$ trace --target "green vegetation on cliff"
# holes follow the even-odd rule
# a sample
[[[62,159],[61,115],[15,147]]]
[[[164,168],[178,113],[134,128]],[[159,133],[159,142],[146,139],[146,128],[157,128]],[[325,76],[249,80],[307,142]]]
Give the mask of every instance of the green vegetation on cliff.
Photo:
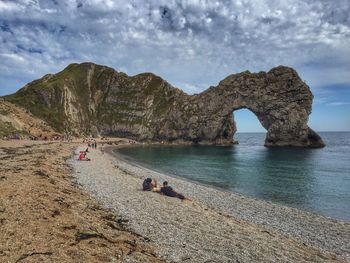
[[[107,125],[106,132],[116,126],[124,125],[131,126],[136,125],[147,126],[147,121],[144,116],[146,112],[151,119],[163,118],[169,107],[169,101],[168,94],[175,93],[171,86],[159,77],[151,73],[145,73],[130,77],[111,68],[90,63],[70,64],[62,71],[56,74],[49,74],[28,84],[17,92],[11,95],[5,96],[6,100],[26,108],[34,115],[48,122],[56,131],[61,132],[69,131],[78,134],[90,134],[94,128]],[[140,133],[136,130],[135,135]]]
[[[10,122],[5,122],[1,120],[0,121],[0,138],[4,137],[5,136],[9,136],[13,135],[18,132],[17,129],[14,128]]]
[[[55,94],[55,84],[51,85],[52,84],[44,85],[42,82],[35,81],[27,85],[28,87],[23,88],[16,93],[5,97],[5,99],[26,109],[30,111],[33,115],[45,120],[58,132],[64,132],[64,123],[65,117],[60,106],[55,99],[51,100],[53,102],[49,104],[45,101],[45,95],[50,93]],[[57,84],[56,88],[60,88]]]
[[[319,147],[324,145],[320,137],[312,136],[313,132],[307,125],[308,116],[311,110],[312,96],[309,88],[300,78],[294,69],[280,66],[266,72],[254,73],[246,72],[229,76],[220,82],[218,86],[212,87],[200,94],[189,96],[180,90],[173,87],[163,79],[151,73],[144,73],[130,77],[111,68],[91,63],[83,63],[70,65],[57,74],[49,74],[38,80],[31,82],[14,94],[4,97],[8,101],[23,107],[34,115],[44,120],[58,132],[70,132],[77,135],[103,135],[126,136],[141,140],[171,141],[175,140],[190,141],[198,143],[233,143],[233,135],[236,130],[232,117],[232,111],[242,108],[247,108],[257,115],[261,123],[268,131],[265,144],[269,146],[296,146]]]

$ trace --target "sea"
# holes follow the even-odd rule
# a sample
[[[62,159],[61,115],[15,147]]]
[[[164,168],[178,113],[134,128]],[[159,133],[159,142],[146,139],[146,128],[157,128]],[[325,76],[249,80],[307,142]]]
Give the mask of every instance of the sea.
[[[210,186],[256,198],[292,207],[345,221],[350,222],[350,132],[318,132],[326,144],[326,148],[314,149],[285,147],[281,148],[268,148],[263,146],[266,133],[235,133],[235,138],[240,144],[229,146],[144,146],[129,148],[121,148],[117,150],[124,158],[150,169]]]

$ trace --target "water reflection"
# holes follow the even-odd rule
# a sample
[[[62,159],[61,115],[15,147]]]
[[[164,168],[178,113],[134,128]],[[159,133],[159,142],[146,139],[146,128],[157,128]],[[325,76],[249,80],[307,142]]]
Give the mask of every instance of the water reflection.
[[[314,185],[314,167],[312,164],[312,156],[313,152],[305,149],[279,148],[273,148],[271,149],[265,149],[261,155],[258,161],[259,170],[255,179],[254,195],[258,197],[289,204],[295,206],[299,206],[308,207],[309,197],[310,194]]]
[[[262,145],[264,134],[248,134],[245,140],[239,139],[242,143],[238,145],[222,147],[208,146],[179,146],[127,148],[118,150],[122,155],[149,168],[177,176],[256,197],[340,218],[350,220],[350,132],[346,136],[331,135],[322,135],[328,142],[328,147],[321,149],[285,148],[267,148]]]

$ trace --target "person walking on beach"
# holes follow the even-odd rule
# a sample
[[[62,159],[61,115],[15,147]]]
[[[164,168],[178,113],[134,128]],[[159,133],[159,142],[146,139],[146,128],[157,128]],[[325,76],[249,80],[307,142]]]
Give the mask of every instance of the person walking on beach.
[[[160,192],[165,195],[171,197],[176,197],[182,200],[185,199],[184,195],[176,192],[171,186],[169,186],[167,181],[166,181],[164,182],[163,183],[163,187],[161,187]]]

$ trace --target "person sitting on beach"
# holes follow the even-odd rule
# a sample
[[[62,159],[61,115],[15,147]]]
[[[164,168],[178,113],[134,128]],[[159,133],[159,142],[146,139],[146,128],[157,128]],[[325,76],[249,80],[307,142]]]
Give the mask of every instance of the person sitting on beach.
[[[167,181],[163,182],[163,187],[161,187],[160,192],[165,195],[171,197],[176,197],[183,200],[184,199],[185,199],[184,195],[176,192],[171,186],[169,186]]]
[[[86,157],[86,153],[83,151],[81,151],[78,159],[80,161],[90,161],[90,159]]]
[[[150,178],[146,178],[143,183],[143,190],[146,191],[151,191],[158,192],[161,190],[157,188],[157,181],[154,179]]]

